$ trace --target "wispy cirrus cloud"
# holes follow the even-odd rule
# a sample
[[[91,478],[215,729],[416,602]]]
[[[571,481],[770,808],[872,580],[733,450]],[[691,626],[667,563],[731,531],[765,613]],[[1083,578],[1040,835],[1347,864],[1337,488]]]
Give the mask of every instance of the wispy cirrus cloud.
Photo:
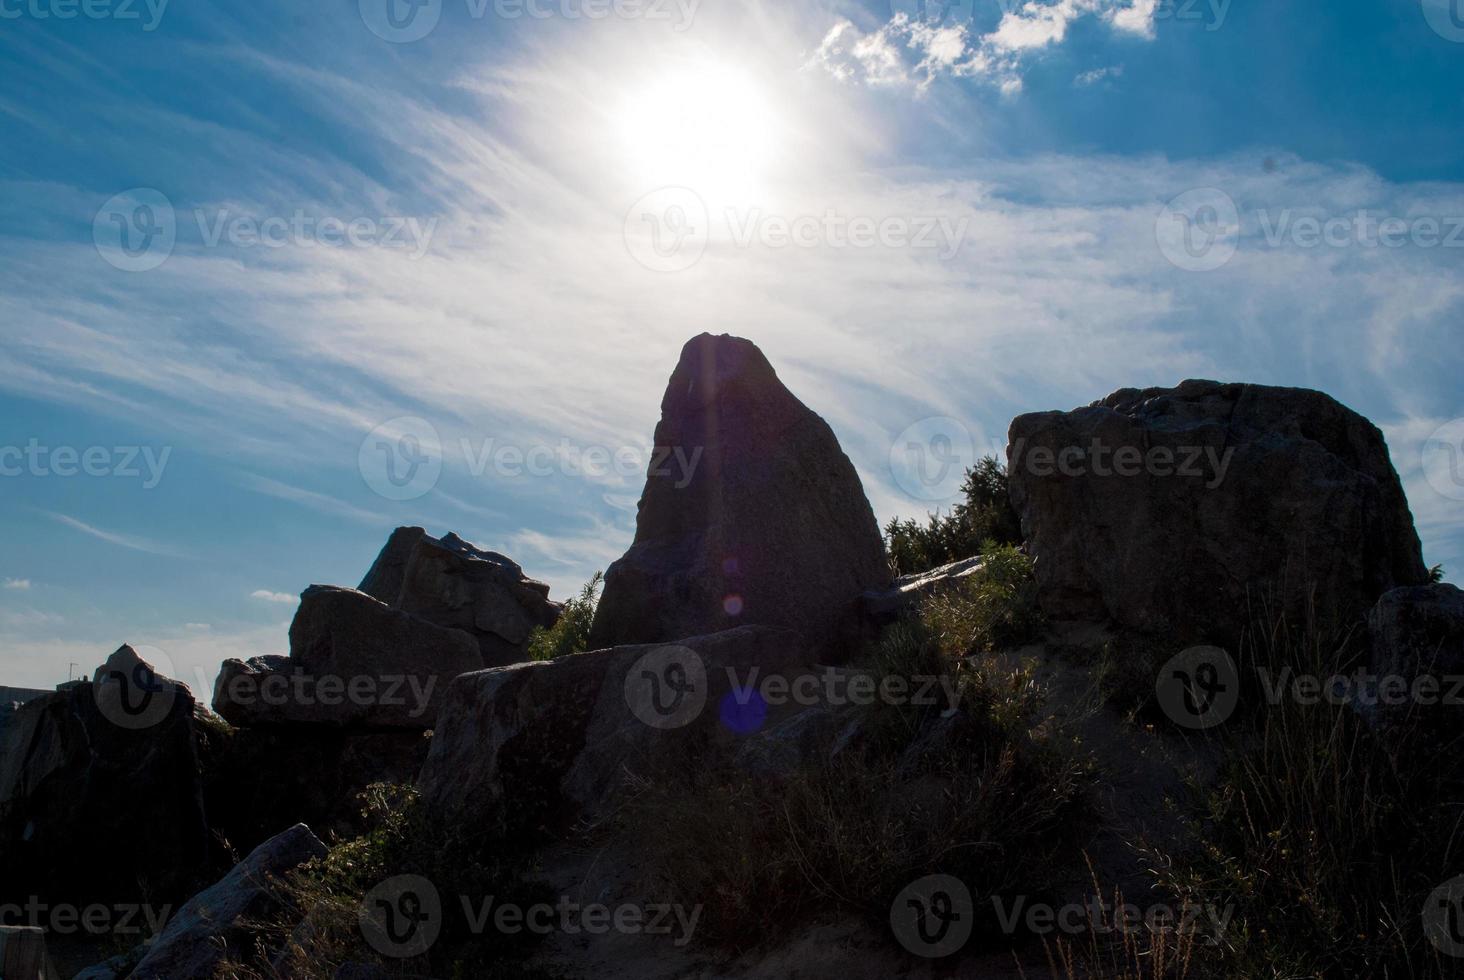
[[[44,512],[50,518],[77,531],[112,545],[159,556],[179,558],[188,557],[184,553],[166,545],[141,536],[125,534],[102,529],[65,514],[53,512]]]

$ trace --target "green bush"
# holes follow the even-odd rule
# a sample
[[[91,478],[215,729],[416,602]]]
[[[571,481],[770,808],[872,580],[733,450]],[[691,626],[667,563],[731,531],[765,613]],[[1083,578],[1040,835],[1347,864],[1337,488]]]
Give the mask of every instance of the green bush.
[[[529,658],[534,661],[546,661],[587,650],[599,592],[603,583],[603,574],[597,571],[583,587],[579,595],[566,601],[560,617],[552,628],[537,627],[532,631],[528,643]]]
[[[1008,498],[1008,477],[1004,466],[995,456],[986,456],[967,471],[962,490],[965,499],[949,515],[931,514],[924,525],[912,519],[891,519],[884,529],[887,552],[895,574],[902,575],[922,571],[979,554],[989,540],[1001,545],[1020,543],[1021,537],[1019,522]]]
[[[1034,640],[1044,620],[1038,606],[1036,584],[1032,574],[1032,560],[1012,546],[986,541],[984,548],[984,563],[980,569],[929,597],[922,606],[921,616],[942,650],[952,656],[962,656],[1021,645]]]

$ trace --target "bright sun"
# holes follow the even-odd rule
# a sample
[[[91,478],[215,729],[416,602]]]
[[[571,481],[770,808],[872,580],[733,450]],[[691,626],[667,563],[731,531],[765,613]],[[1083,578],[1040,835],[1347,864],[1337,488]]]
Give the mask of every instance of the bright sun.
[[[617,127],[634,178],[660,184],[682,184],[709,198],[735,198],[752,192],[758,187],[777,151],[777,118],[774,109],[752,77],[722,65],[707,65],[670,72],[630,95],[617,113]]]

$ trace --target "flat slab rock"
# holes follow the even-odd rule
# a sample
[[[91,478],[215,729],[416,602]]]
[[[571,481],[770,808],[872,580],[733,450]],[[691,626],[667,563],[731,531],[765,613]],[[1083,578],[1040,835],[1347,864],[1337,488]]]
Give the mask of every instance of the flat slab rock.
[[[1321,622],[1358,623],[1381,594],[1395,587],[1423,584],[1427,576],[1411,514],[1381,432],[1368,420],[1319,391],[1192,380],[1171,389],[1123,389],[1082,409],[1021,415],[1010,426],[1008,456],[1011,497],[1033,558],[1044,612],[1054,621],[1108,621],[1123,628],[1168,637],[1174,644],[1233,643],[1248,614],[1269,598],[1271,617],[1283,609],[1298,618],[1311,597]]]
[[[807,669],[803,644],[795,632],[767,627],[742,628],[667,644],[625,646],[568,656],[554,661],[491,669],[459,677],[450,686],[418,785],[429,811],[450,822],[501,819],[547,824],[601,807],[613,799],[629,774],[656,779],[679,779],[698,768],[733,758],[744,729],[776,722],[780,714],[797,709],[778,704],[763,718],[748,719],[736,703],[734,688],[772,676],[791,677]]]

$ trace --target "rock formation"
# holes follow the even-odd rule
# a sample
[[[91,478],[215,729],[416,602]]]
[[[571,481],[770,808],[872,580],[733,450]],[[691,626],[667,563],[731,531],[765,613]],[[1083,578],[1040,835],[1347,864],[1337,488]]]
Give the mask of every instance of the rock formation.
[[[807,661],[798,633],[766,627],[743,627],[713,635],[686,639],[674,644],[625,646],[464,675],[450,686],[419,785],[429,812],[446,821],[489,821],[506,819],[533,827],[595,809],[613,797],[628,772],[655,778],[682,778],[711,764],[723,749],[730,754],[739,734],[727,725],[728,696],[736,685],[799,672]]]
[[[759,349],[746,339],[702,334],[686,344],[665,393],[632,548],[609,568],[591,635],[591,646],[662,642],[711,633],[741,625],[771,625],[799,630],[817,656],[837,660],[845,656],[858,594],[890,579],[880,532],[856,472],[828,425],[787,390]]]
[[[1173,389],[1123,389],[1083,409],[1022,415],[1011,424],[1008,455],[1011,495],[1032,555],[1044,610],[1052,620],[1108,620],[1122,628],[1162,636],[1177,649],[1192,643],[1233,643],[1248,616],[1289,615],[1298,622],[1311,601],[1321,622],[1357,622],[1384,591],[1426,581],[1420,547],[1405,497],[1378,428],[1324,394],[1309,390],[1191,380]]]
[[[1398,689],[1367,691],[1372,703],[1359,704],[1367,717],[1376,720],[1401,720],[1411,715],[1425,716],[1430,721],[1444,720],[1454,731],[1460,730],[1459,715],[1464,706],[1450,701],[1458,696],[1454,679],[1464,677],[1464,592],[1455,586],[1443,583],[1395,589],[1383,595],[1368,615],[1369,669],[1380,688],[1385,678],[1397,678],[1408,685],[1407,693]],[[1412,687],[1422,678],[1429,686],[1419,688],[1420,699],[1415,701]]]

